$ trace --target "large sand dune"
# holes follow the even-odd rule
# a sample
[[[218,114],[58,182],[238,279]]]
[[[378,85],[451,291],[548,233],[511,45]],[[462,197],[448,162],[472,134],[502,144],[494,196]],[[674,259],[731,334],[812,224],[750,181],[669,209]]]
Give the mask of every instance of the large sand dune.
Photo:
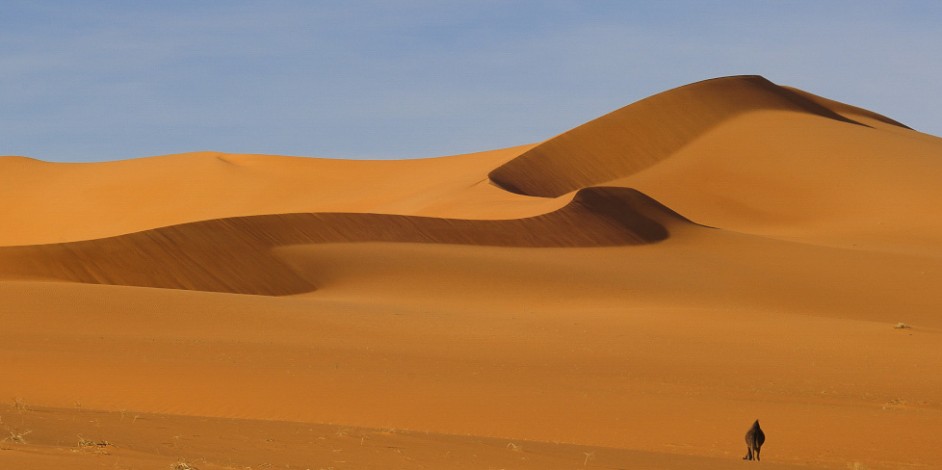
[[[167,468],[180,461],[201,468],[732,468],[745,452],[742,434],[759,417],[768,436],[761,465],[771,468],[932,468],[942,459],[942,289],[942,142],[876,113],[753,77],[730,77],[696,83],[642,100],[539,144],[430,160],[352,161],[205,152],[92,164],[58,164],[20,157],[0,157],[0,352],[0,468]]]
[[[709,80],[689,85],[642,100],[571,130],[538,145],[492,171],[489,176],[502,187],[519,193],[550,197],[631,174],[664,160],[711,129],[735,117],[759,111],[782,111],[829,119],[845,123],[862,124],[840,113],[844,108],[828,109],[821,100],[810,99],[809,95],[775,85],[761,77],[753,76]],[[883,122],[893,122],[884,117]]]

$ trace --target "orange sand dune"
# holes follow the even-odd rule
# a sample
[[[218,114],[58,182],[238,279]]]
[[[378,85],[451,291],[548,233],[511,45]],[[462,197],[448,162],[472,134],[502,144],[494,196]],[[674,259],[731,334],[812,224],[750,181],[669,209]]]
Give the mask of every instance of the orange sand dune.
[[[288,268],[270,253],[273,248],[288,245],[379,241],[532,247],[631,245],[661,241],[669,235],[664,224],[681,222],[682,218],[641,193],[623,188],[593,188],[581,191],[566,208],[527,219],[482,221],[372,214],[286,214],[212,220],[145,231],[107,239],[51,245],[0,248],[0,277],[12,278],[68,280],[78,282],[266,295],[289,295],[314,290],[314,286]]]
[[[937,439],[942,427],[942,216],[942,141],[876,113],[750,76],[704,81],[655,95],[536,145],[434,159],[391,161],[348,161],[206,152],[91,164],[56,164],[18,157],[0,158],[0,216],[6,222],[0,242],[0,468],[377,468],[607,468],[720,469],[743,465],[745,429],[758,417],[767,435],[761,466],[771,468],[934,468],[942,458]]]
[[[933,216],[942,197],[942,159],[938,158],[942,140],[902,128],[886,129],[871,128],[789,112],[763,111],[725,121],[660,163],[639,172],[606,184],[634,187],[696,222],[734,231],[847,248],[917,253],[921,255],[937,255],[942,239],[942,218]]]
[[[801,93],[777,86],[761,77],[745,76],[709,80],[678,88],[637,102],[571,130],[540,144],[490,172],[490,178],[503,187],[518,193],[540,196],[558,196],[577,189],[631,174],[661,161],[720,123],[743,114],[764,110],[786,111],[851,123],[859,124]]]

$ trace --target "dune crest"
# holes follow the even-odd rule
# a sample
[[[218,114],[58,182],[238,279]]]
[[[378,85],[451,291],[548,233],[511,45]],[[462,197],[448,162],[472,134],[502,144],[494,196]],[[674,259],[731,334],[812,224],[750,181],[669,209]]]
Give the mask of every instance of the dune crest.
[[[776,85],[760,76],[734,76],[703,81],[664,92],[639,101],[577,127],[542,143],[492,171],[489,176],[497,184],[510,191],[535,196],[556,197],[581,188],[602,183],[640,171],[668,157],[698,136],[728,119],[745,113],[763,110],[793,111],[858,125],[862,124],[826,106],[836,102],[811,99],[807,94]]]
[[[792,92],[835,112],[847,118],[872,127],[893,127],[908,130],[913,130],[910,127],[893,119],[869,110],[813,94],[793,87],[783,86],[782,88]]]

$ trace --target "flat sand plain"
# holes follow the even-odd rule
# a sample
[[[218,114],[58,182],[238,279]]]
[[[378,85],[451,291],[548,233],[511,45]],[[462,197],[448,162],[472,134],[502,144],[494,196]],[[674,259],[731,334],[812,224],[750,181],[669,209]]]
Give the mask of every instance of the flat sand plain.
[[[99,163],[61,164],[20,157],[0,158],[0,467],[39,469],[338,469],[435,468],[476,469],[719,469],[745,466],[743,434],[759,418],[768,438],[761,455],[763,468],[909,469],[942,466],[942,142],[881,115],[748,75],[704,81],[655,95],[537,144],[465,155],[413,160],[363,161],[202,152]]]

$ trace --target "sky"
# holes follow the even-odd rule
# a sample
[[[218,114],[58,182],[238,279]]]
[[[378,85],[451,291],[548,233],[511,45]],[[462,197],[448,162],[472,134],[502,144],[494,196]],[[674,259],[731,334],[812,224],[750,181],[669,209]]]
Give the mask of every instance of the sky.
[[[541,141],[652,94],[704,79],[737,74],[760,74],[772,81],[880,112],[923,132],[942,136],[942,1],[667,1],[487,1],[408,0],[344,1],[203,1],[0,0],[0,155],[20,155],[61,162],[103,161],[201,150],[342,158],[415,158],[474,152]]]

